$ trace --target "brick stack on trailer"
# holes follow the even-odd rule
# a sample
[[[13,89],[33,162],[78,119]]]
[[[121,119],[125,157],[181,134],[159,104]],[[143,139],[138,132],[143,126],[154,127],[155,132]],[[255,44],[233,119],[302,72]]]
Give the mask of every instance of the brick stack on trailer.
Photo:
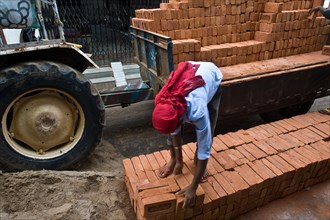
[[[298,1],[284,0],[260,0],[256,1],[242,0],[170,0],[169,3],[161,3],[158,9],[141,9],[136,11],[136,17],[132,19],[132,26],[171,37],[173,41],[173,60],[175,68],[180,61],[192,60],[211,61],[220,67],[293,55],[322,50],[330,30],[329,22],[321,15],[309,17],[308,12],[313,6],[320,5],[325,1],[313,0],[302,0]]]
[[[194,173],[193,157],[196,148],[195,143],[189,143],[183,146],[184,169],[182,174],[161,179],[157,175],[158,169],[170,160],[169,150],[164,150],[145,155],[141,155],[124,160],[125,181],[129,194],[131,203],[139,219],[229,219],[266,204],[273,200],[283,197],[328,179],[330,175],[330,116],[316,112],[314,112],[246,129],[215,136],[207,169],[209,174],[207,181],[199,185],[196,194],[196,202],[193,208],[182,209],[184,197],[175,195],[176,192],[190,184]]]

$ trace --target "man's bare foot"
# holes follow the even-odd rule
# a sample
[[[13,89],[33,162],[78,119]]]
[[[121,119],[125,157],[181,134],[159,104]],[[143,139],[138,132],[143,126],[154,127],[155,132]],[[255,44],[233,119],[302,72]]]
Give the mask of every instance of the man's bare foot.
[[[206,169],[202,177],[201,178],[200,182],[202,183],[206,182],[209,176],[208,172],[207,171]]]
[[[182,174],[183,164],[183,162],[181,161],[176,161],[175,168],[174,166],[173,174],[176,175]]]
[[[171,159],[169,163],[165,164],[164,166],[160,168],[158,173],[158,177],[163,178],[165,178],[172,174],[175,166],[176,165],[176,161],[175,159]]]

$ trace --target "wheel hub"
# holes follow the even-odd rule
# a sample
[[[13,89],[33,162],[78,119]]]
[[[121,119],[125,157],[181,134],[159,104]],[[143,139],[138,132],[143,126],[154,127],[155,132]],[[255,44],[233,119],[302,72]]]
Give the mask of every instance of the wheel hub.
[[[22,98],[17,102],[15,104],[13,108],[13,119],[9,131],[11,137],[24,143],[41,154],[50,149],[74,140],[74,133],[78,116],[78,114],[74,106],[63,97],[54,91],[46,91],[38,94]]]

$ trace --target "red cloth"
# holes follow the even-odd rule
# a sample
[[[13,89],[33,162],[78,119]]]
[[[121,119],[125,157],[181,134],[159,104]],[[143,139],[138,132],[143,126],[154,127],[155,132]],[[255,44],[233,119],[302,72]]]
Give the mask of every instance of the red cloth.
[[[204,85],[205,85],[205,82],[201,76],[194,76],[200,65],[192,64],[189,62],[180,62],[177,70],[172,72],[168,80],[164,86],[159,92],[156,97],[154,102],[155,106],[152,117],[152,122],[155,129],[163,133],[167,134],[172,133],[176,129],[179,124],[179,120],[183,115],[186,110],[187,104],[185,96],[195,89]]]

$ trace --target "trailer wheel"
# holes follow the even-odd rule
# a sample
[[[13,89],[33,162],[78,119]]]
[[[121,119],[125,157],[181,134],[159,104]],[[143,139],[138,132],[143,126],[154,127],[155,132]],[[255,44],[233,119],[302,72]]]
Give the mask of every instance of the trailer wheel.
[[[36,170],[45,169],[60,170],[72,168],[85,158],[95,147],[99,142],[101,138],[104,121],[104,108],[103,103],[97,91],[88,80],[84,79],[81,73],[65,65],[46,61],[39,61],[20,64],[4,70],[0,72],[0,117],[1,121],[0,134],[0,161],[12,170]]]
[[[308,112],[312,106],[314,102],[314,100],[313,100],[311,101],[310,101],[294,105],[283,108],[282,108],[278,110],[280,115],[285,118],[289,118],[295,116],[295,115],[299,115],[304,114]]]

